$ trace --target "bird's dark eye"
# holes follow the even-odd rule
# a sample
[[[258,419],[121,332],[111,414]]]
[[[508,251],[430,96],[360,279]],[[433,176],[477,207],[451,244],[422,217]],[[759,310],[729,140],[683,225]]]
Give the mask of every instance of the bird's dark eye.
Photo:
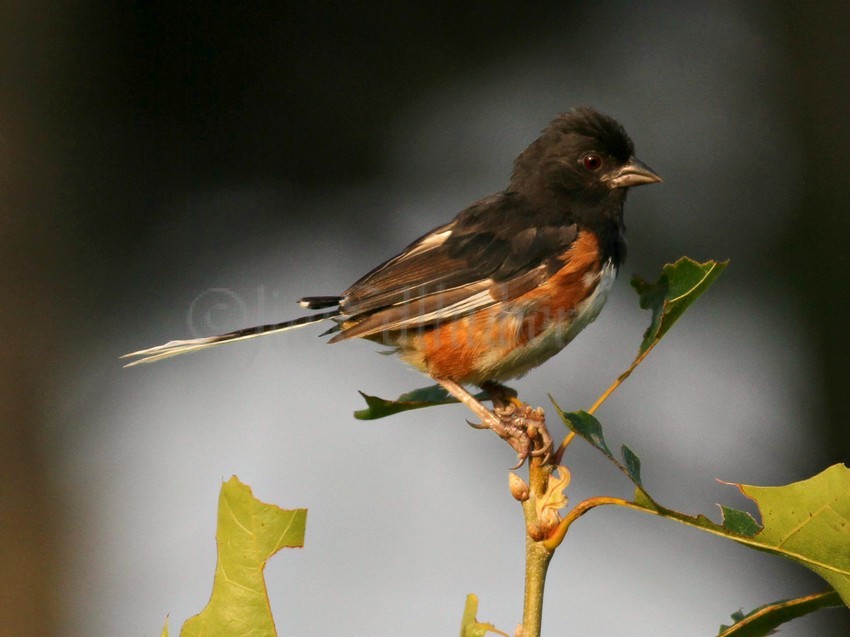
[[[588,153],[583,156],[581,160],[583,166],[588,170],[594,172],[599,170],[603,166],[603,161],[600,155],[593,153]]]

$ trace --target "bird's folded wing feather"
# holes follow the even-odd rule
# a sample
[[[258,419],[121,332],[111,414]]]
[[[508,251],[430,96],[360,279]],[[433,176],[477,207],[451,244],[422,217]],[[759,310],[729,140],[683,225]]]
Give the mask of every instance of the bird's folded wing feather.
[[[368,336],[385,331],[434,325],[519,296],[539,285],[565,265],[564,257],[578,233],[576,225],[533,225],[514,209],[506,211],[507,203],[496,196],[474,204],[451,223],[438,228],[417,240],[398,256],[377,267],[359,280],[344,293],[341,308],[344,321],[332,342],[354,337]]]

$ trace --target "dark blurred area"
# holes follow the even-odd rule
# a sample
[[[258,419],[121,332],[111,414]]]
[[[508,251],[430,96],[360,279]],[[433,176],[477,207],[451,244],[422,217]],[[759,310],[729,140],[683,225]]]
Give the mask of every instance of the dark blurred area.
[[[501,63],[532,49],[540,40],[557,41],[559,54],[589,64],[621,46],[617,29],[590,44],[580,34],[606,12],[623,16],[632,9],[630,3],[496,2],[482,3],[84,3],[8,2],[0,10],[0,290],[5,301],[0,321],[4,342],[0,355],[0,628],[5,635],[66,635],[60,599],[69,486],[52,463],[71,434],[49,433],[44,417],[54,410],[47,385],[74,373],[76,356],[110,336],[141,329],[148,317],[139,315],[137,325],[117,324],[114,319],[136,303],[127,282],[145,280],[145,291],[204,266],[190,246],[167,262],[147,263],[144,251],[175,222],[205,224],[203,214],[188,217],[173,204],[211,188],[222,190],[242,184],[281,186],[300,201],[372,181],[392,171],[387,132],[429,92],[484,74],[499,75]],[[800,189],[792,216],[783,222],[781,240],[760,245],[756,223],[753,257],[733,273],[737,287],[780,281],[802,313],[803,327],[813,349],[822,416],[800,424],[818,447],[806,464],[812,473],[830,464],[850,461],[850,285],[846,282],[850,266],[850,65],[847,3],[748,3],[774,46],[784,52],[786,82],[758,99],[777,104],[796,132]],[[392,224],[391,209],[364,220],[341,208],[319,218],[307,207],[290,206],[269,224],[307,240],[332,225],[346,228],[346,252],[367,247],[382,224]],[[848,613],[834,613],[831,636],[849,634]],[[647,82],[644,102],[634,107],[653,120],[653,84]],[[665,121],[652,120],[653,136],[665,136]],[[769,179],[749,186],[756,190],[776,187]],[[243,231],[237,214],[232,220],[234,237]],[[676,245],[666,244],[658,253],[680,253]],[[712,182],[712,174],[703,174],[699,191]],[[694,50],[695,59],[713,55],[712,51]],[[606,69],[600,69],[598,83],[607,83]],[[657,3],[661,13],[675,4]],[[623,103],[617,116],[629,116]]]

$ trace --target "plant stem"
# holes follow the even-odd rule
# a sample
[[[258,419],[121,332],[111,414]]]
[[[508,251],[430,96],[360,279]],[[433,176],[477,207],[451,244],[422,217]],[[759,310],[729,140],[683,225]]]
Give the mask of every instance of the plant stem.
[[[533,458],[529,464],[529,499],[522,503],[526,529],[526,567],[522,630],[521,637],[540,637],[541,631],[544,589],[547,570],[554,551],[547,548],[542,541],[535,540],[529,533],[529,529],[538,527],[539,522],[535,504],[536,499],[543,496],[547,488],[552,467],[541,465],[539,459]]]
[[[544,547],[543,542],[538,542],[526,535],[526,573],[522,631],[522,637],[540,637],[541,631],[543,603],[545,580],[549,563],[553,553]]]

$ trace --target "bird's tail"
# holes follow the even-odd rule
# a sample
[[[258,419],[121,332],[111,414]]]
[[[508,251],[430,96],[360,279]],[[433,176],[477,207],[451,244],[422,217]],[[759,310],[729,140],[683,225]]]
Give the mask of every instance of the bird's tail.
[[[153,362],[170,357],[206,349],[221,344],[250,339],[267,334],[281,332],[340,316],[340,309],[316,314],[278,323],[262,325],[238,330],[222,335],[185,340],[170,341],[161,345],[123,355],[121,358],[137,358],[124,366],[129,367],[140,364]]]

